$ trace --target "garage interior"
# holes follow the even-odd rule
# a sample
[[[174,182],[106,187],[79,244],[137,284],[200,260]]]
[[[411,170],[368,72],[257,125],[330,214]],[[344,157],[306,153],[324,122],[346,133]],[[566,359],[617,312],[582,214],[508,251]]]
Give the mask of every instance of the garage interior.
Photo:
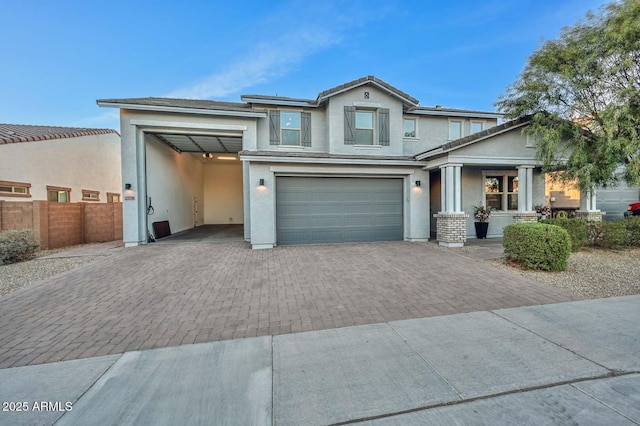
[[[243,205],[243,178],[242,165],[237,155],[242,147],[242,136],[233,132],[212,134],[204,132],[174,133],[163,131],[149,131],[145,133],[147,198],[147,227],[151,235],[155,237],[153,222],[168,221],[172,235],[161,241],[195,241],[242,240],[244,220]]]

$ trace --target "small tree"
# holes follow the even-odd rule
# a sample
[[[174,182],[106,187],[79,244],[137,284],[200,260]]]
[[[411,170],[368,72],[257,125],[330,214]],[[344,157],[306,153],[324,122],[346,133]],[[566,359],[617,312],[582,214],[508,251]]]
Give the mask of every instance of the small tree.
[[[564,170],[560,175],[562,180],[577,180],[581,189],[617,184],[616,169],[625,165],[623,179],[630,185],[640,185],[640,0],[624,0],[606,5],[598,15],[589,12],[583,21],[563,29],[558,40],[548,41],[531,55],[523,72],[495,105],[508,117],[532,116],[528,131],[536,137],[538,154],[545,172]]]

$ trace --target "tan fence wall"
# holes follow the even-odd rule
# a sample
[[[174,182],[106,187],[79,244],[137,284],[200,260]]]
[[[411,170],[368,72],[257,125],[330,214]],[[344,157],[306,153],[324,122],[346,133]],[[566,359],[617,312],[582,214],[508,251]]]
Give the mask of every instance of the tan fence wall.
[[[42,249],[50,249],[85,243],[122,240],[122,203],[102,203],[98,204],[82,203],[59,203],[44,201],[23,202],[19,201],[0,201],[0,231],[14,229],[32,229],[36,238],[40,241]]]

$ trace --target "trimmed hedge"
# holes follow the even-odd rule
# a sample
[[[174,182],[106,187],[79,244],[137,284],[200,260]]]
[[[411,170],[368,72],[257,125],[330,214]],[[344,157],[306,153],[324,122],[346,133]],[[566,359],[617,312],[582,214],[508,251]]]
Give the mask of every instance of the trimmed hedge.
[[[571,240],[571,251],[577,251],[582,248],[591,244],[591,240],[588,229],[589,221],[582,219],[555,218],[543,220],[543,223],[560,226],[568,232]]]
[[[628,231],[628,245],[634,247],[640,247],[640,216],[631,216],[624,219],[627,231]]]
[[[577,251],[584,247],[589,246],[610,249],[615,249],[627,247],[640,247],[640,216],[627,217],[627,218],[610,221],[589,221],[581,219],[548,219],[541,222],[545,223],[560,226],[568,232],[571,239],[572,251]]]
[[[571,249],[571,240],[567,231],[559,226],[542,223],[530,222],[523,222],[509,225],[504,228],[504,234],[503,243],[507,260],[515,261],[526,268],[550,271],[561,271],[566,269]]]
[[[28,260],[34,257],[40,246],[39,242],[36,241],[31,230],[24,229],[26,230],[11,230],[0,232],[0,265],[14,263]]]

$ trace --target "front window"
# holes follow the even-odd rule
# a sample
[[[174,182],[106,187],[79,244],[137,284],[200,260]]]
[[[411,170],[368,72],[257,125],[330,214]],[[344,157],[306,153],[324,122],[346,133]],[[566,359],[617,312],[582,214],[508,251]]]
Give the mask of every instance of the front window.
[[[416,120],[414,119],[404,119],[404,137],[407,138],[415,138],[416,136]]]
[[[505,211],[506,210],[518,210],[518,177],[515,175],[499,175],[489,175],[485,176],[485,204],[495,210]]]
[[[449,124],[449,140],[454,140],[458,139],[462,137],[462,121],[450,121]]]
[[[301,123],[301,117],[299,112],[283,112],[280,113],[281,141],[282,145],[300,145]]]
[[[374,135],[374,115],[372,111],[356,111],[355,115],[356,133],[356,144],[367,145],[373,145]]]

